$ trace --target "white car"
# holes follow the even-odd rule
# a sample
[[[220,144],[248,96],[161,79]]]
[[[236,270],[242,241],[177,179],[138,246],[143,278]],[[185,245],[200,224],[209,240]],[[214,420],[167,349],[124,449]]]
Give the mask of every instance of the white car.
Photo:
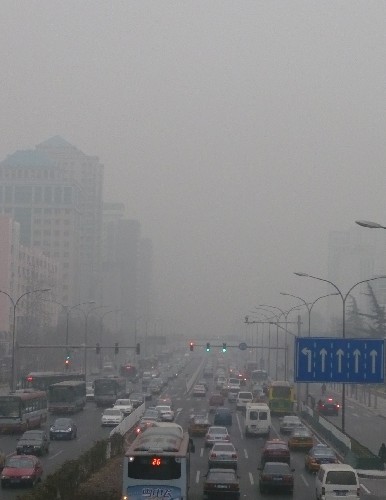
[[[174,411],[170,408],[172,407],[164,405],[160,405],[155,408],[158,412],[160,416],[161,421],[166,422],[173,422],[174,420]]]
[[[124,417],[123,413],[120,409],[116,408],[108,408],[104,410],[104,411],[101,418],[101,425],[104,426],[115,426],[119,424],[123,421]]]
[[[124,414],[126,416],[132,413],[133,409],[133,404],[132,404],[130,399],[117,399],[115,403],[114,404],[114,408],[120,409]]]

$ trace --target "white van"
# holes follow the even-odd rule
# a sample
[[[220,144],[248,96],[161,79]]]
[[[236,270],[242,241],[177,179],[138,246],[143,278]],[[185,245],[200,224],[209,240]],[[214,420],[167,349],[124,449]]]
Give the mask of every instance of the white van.
[[[316,491],[316,496],[317,500],[336,500],[344,497],[345,500],[358,500],[360,497],[360,486],[358,474],[350,465],[343,464],[337,463],[339,464],[321,464],[315,481]]]
[[[271,419],[270,410],[267,404],[263,403],[246,403],[245,426],[245,436],[247,437],[251,435],[263,435],[268,437],[270,433],[271,425]]]

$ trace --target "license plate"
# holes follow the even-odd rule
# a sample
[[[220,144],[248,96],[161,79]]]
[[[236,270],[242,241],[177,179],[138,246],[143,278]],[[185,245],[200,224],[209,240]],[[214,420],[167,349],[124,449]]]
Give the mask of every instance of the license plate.
[[[346,491],[336,491],[336,496],[346,496]]]
[[[276,480],[277,482],[282,481],[282,478],[278,477],[275,477],[273,478],[275,482]]]
[[[15,479],[11,479],[10,482],[14,484],[19,483],[20,481],[20,479],[18,478],[13,478]]]
[[[229,487],[227,486],[222,484],[218,484],[217,486],[216,484],[216,488],[221,489],[226,489]]]

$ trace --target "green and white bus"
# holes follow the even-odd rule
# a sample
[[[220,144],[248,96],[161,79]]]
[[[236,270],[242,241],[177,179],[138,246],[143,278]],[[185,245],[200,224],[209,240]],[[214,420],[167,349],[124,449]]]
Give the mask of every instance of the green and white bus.
[[[194,445],[187,433],[181,433],[180,426],[171,426],[165,427],[151,427],[137,437],[126,452],[123,465],[123,479],[122,500],[147,500],[151,498],[174,500],[187,500],[190,483],[190,452],[194,452]]]
[[[74,413],[83,409],[86,404],[86,385],[85,381],[69,380],[71,381],[65,381],[50,385],[48,391],[48,410],[53,413]]]

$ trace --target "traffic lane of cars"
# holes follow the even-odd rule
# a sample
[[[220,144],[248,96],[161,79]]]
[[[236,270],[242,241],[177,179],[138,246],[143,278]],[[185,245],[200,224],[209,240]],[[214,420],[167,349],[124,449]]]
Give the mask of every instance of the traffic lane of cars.
[[[260,455],[265,442],[264,438],[253,437],[245,439],[243,431],[244,427],[244,418],[241,412],[235,410],[235,404],[224,403],[231,409],[233,417],[233,423],[229,430],[231,441],[237,449],[238,457],[238,473],[240,477],[240,484],[241,498],[270,498],[270,495],[262,495],[258,492],[259,484],[259,474],[258,470]],[[209,449],[205,448],[205,437],[194,437],[196,451],[191,456],[191,490],[190,495],[192,499],[202,499],[204,481],[208,468]],[[307,500],[314,494],[314,477],[304,470],[304,462],[305,452],[291,452],[291,466],[295,468],[295,490],[296,498]],[[189,417],[193,412],[208,411],[208,399],[195,398],[192,394],[186,396],[183,408],[176,421],[187,428],[189,421]],[[286,441],[288,437],[281,436],[279,429],[279,420],[274,416],[271,437],[283,437]],[[209,417],[212,425],[214,416],[212,413]],[[208,395],[214,387],[210,383]]]
[[[245,439],[242,432],[242,416],[236,415],[235,422],[229,430],[231,441],[237,450],[238,458],[238,472],[240,479],[240,486],[241,498],[271,498],[271,494],[261,494],[258,492],[259,486],[259,472],[257,469],[259,465],[261,452],[265,442],[265,438],[251,438]],[[191,493],[192,499],[202,498],[203,487],[205,478],[208,468],[208,461],[210,450],[205,447],[205,438],[194,438],[196,449],[196,453],[191,455]],[[291,467],[295,468],[295,483],[294,494],[296,499],[309,500],[314,493],[314,476],[305,472],[304,467],[304,452],[291,452]]]

